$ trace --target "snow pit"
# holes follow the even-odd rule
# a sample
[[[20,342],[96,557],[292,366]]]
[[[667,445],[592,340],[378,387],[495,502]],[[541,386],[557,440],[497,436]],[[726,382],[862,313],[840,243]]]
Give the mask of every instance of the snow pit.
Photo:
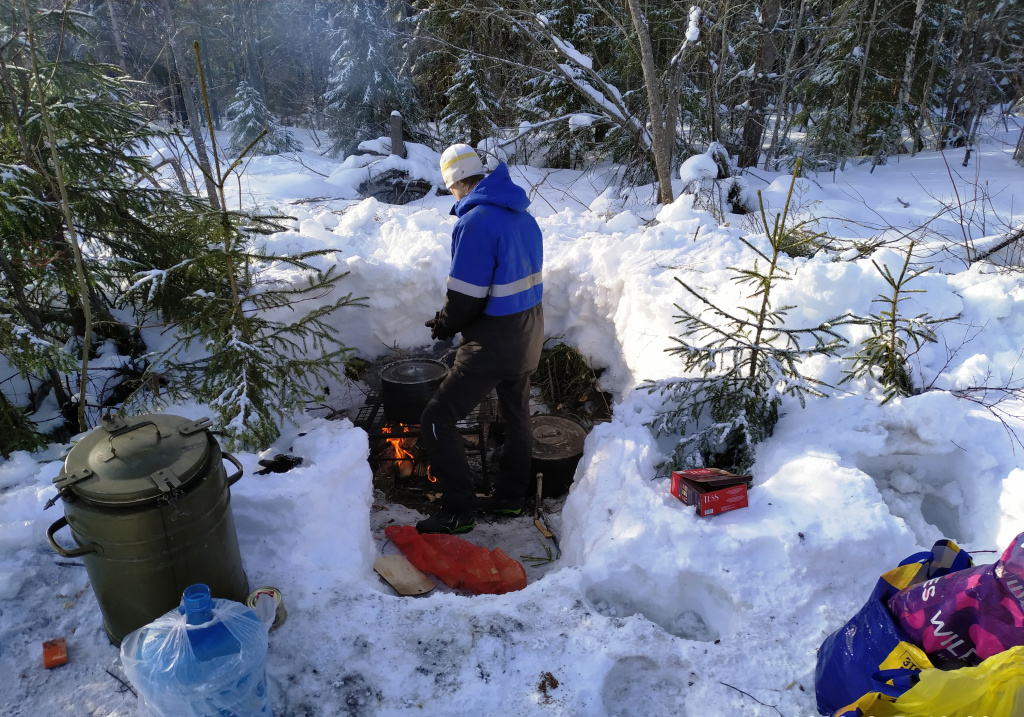
[[[677,671],[664,668],[648,656],[630,656],[618,659],[605,676],[602,685],[601,696],[605,712],[610,717],[631,717],[635,715],[682,714],[681,710],[685,708],[686,684],[683,677]]]
[[[607,617],[625,617],[640,615],[676,637],[697,642],[713,642],[732,629],[736,620],[736,611],[727,592],[697,574],[686,572],[680,573],[668,584],[660,580],[653,580],[639,567],[635,567],[611,576],[606,580],[591,585],[585,592],[586,597],[594,606],[597,612]]]
[[[232,488],[232,505],[249,583],[281,586],[290,617],[272,636],[267,665],[276,715],[411,715],[734,715],[767,714],[814,715],[814,650],[861,606],[879,574],[941,537],[955,538],[970,552],[1004,548],[1024,522],[1024,463],[1002,426],[983,409],[946,392],[990,381],[1020,385],[1024,292],[1020,274],[967,269],[954,244],[919,245],[935,268],[916,280],[907,312],[961,317],[936,327],[940,338],[914,357],[927,392],[881,405],[879,384],[870,376],[836,387],[848,362],[821,356],[809,367],[829,399],[784,400],[777,430],[758,448],[749,508],[704,520],[670,496],[658,468],[672,448],[649,431],[661,399],[638,389],[644,380],[680,377],[679,358],[663,351],[677,333],[674,304],[697,308],[674,280],[679,278],[732,309],[744,298],[728,267],[752,267],[755,256],[740,237],[763,249],[766,241],[739,224],[722,226],[685,196],[659,214],[652,187],[620,187],[612,174],[513,166],[513,178],[531,193],[545,239],[545,318],[549,334],[577,347],[603,369],[602,388],[613,394],[614,418],[589,434],[581,469],[562,511],[545,503],[545,519],[564,552],[549,563],[529,564],[527,588],[503,596],[465,596],[440,587],[422,598],[398,599],[371,569],[376,556],[390,549],[381,537],[385,524],[412,524],[425,515],[373,494],[366,433],[345,422],[296,417],[266,454],[238,451],[247,475]],[[5,705],[14,714],[128,717],[137,713],[137,699],[121,687],[119,656],[106,637],[80,561],[62,561],[45,547],[45,528],[55,519],[42,511],[60,464],[60,445],[37,454],[16,453],[0,464],[0,666]],[[340,289],[368,299],[369,308],[338,311],[331,327],[366,360],[428,342],[423,324],[442,304],[450,254],[451,196],[428,196],[405,208],[337,198],[347,190],[315,175],[302,185],[287,181],[270,158],[257,157],[228,198],[229,207],[255,198],[285,208],[301,197],[330,197],[319,205],[290,212],[293,230],[264,238],[272,251],[338,250],[310,263],[349,272]],[[782,262],[795,280],[776,298],[796,305],[786,321],[804,327],[848,310],[864,314],[884,284],[867,257],[843,262],[839,252],[876,235],[877,219],[904,230],[931,220],[935,198],[954,202],[950,176],[935,153],[924,152],[896,163],[800,180],[794,198],[796,219],[814,217],[837,242],[836,253]],[[997,211],[1019,222],[1020,168],[1005,161],[1005,144],[982,144],[978,156]],[[541,538],[529,516],[506,522],[481,520],[468,538],[479,545],[508,547],[511,558],[543,557]],[[760,172],[750,182],[762,190],[770,220],[785,202],[790,176]],[[41,669],[41,641],[65,634],[70,661],[57,672]],[[307,459],[286,474],[254,475],[259,459],[281,451]],[[331,409],[353,406],[345,385],[331,385]],[[168,410],[194,418],[210,414],[210,407],[191,404]],[[977,173],[953,176],[961,196],[968,196]],[[313,152],[305,160],[332,175],[332,161]],[[149,346],[167,346],[159,329],[142,329]],[[895,190],[913,209],[890,208]],[[57,414],[49,398],[39,415]]]
[[[872,478],[891,513],[903,519],[914,532],[920,545],[929,545],[942,537],[964,542],[972,536],[961,523],[960,512],[963,502],[955,476],[958,470],[963,470],[954,456],[901,454],[895,455],[858,458],[857,466]]]

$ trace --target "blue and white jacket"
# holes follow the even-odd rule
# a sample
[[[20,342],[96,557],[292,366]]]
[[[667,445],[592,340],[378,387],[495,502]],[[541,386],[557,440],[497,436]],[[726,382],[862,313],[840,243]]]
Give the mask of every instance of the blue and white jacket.
[[[455,362],[465,370],[485,374],[516,375],[533,371],[538,363],[543,342],[542,292],[543,248],[541,231],[536,221],[526,210],[530,203],[525,191],[512,182],[506,165],[502,163],[453,208],[452,213],[459,217],[452,234],[452,262],[448,280],[446,305],[437,317],[436,334],[441,338],[463,334]]]

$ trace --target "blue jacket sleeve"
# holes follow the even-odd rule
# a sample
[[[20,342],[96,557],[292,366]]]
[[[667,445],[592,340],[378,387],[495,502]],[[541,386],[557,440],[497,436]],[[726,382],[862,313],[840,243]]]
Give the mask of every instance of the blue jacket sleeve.
[[[484,312],[494,275],[496,260],[493,242],[486,229],[486,210],[481,207],[472,210],[460,219],[453,231],[452,251],[453,255],[445,306],[437,318],[435,333],[438,338],[447,339],[460,332]]]

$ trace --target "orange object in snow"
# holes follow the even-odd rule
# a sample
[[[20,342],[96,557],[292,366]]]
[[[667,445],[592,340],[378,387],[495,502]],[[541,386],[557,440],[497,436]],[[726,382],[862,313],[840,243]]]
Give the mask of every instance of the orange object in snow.
[[[450,587],[466,590],[478,594],[501,594],[526,588],[527,583],[526,572],[522,565],[497,548],[492,551],[451,535],[439,534],[419,534],[414,526],[392,526],[385,527],[385,535],[396,544],[412,565],[421,571],[435,575]]]
[[[66,664],[68,660],[67,656],[66,641],[64,637],[54,640],[43,642],[43,663],[45,668],[48,669]]]

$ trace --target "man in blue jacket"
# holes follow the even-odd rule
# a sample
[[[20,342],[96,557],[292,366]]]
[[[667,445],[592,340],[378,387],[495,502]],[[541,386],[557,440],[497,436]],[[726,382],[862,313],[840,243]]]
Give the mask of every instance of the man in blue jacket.
[[[538,364],[543,343],[542,280],[543,251],[541,231],[535,219],[526,210],[530,202],[525,191],[513,183],[504,162],[486,177],[479,155],[467,144],[455,144],[441,155],[441,170],[446,185],[458,201],[451,212],[459,218],[452,233],[452,259],[444,308],[426,323],[434,339],[446,340],[461,332],[462,338],[452,369],[422,414],[419,442],[431,459],[431,471],[438,479],[443,497],[440,512],[416,524],[419,533],[464,533],[475,528],[475,506],[487,512],[518,516],[522,512],[532,453],[532,437],[529,424],[530,376]],[[475,492],[457,423],[464,418],[495,388],[506,431],[500,467],[492,498],[475,505]]]

